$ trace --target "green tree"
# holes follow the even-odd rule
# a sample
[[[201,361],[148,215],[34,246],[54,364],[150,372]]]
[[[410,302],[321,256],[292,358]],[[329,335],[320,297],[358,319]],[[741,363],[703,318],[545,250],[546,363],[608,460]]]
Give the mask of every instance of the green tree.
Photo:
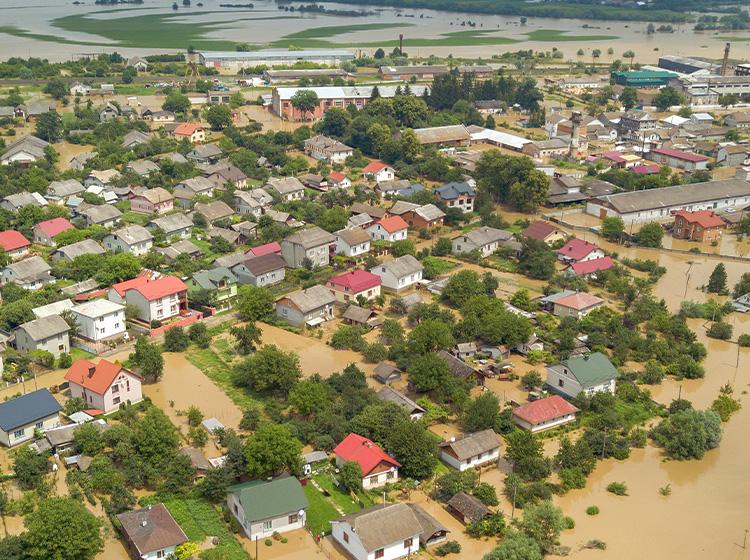
[[[180,437],[177,430],[164,412],[157,408],[151,406],[142,417],[133,425],[132,438],[132,443],[137,454],[147,463],[151,465],[159,465],[170,460],[179,447]]]
[[[321,124],[321,133],[327,136],[342,138],[346,133],[352,118],[349,112],[344,109],[336,107],[330,107],[324,114]]]
[[[260,393],[273,393],[278,395],[285,396],[301,377],[301,372],[298,356],[292,352],[285,352],[274,345],[266,345],[235,367],[234,374],[236,382]]]
[[[211,338],[206,325],[202,321],[191,324],[188,330],[188,335],[191,341],[200,348],[208,348],[210,344]]]
[[[399,138],[400,152],[400,159],[408,163],[414,163],[420,155],[421,145],[417,136],[413,129],[407,128],[402,131]]]
[[[635,56],[635,52],[631,50],[628,50],[623,53],[623,58],[628,59],[630,59],[629,69],[632,69],[633,63]]]
[[[550,473],[550,468],[549,461],[544,457],[542,444],[530,432],[518,430],[507,435],[506,459],[513,464],[514,473],[518,474],[523,480],[530,481],[540,480],[546,478]]]
[[[30,560],[93,560],[103,549],[104,542],[101,533],[101,522],[80,502],[64,496],[43,500],[35,511],[26,516],[25,522],[27,530],[24,535],[26,556]]]
[[[707,288],[707,292],[712,293],[724,293],[727,289],[727,274],[725,265],[722,262],[716,265],[709,278]]]
[[[485,288],[479,274],[471,270],[461,270],[450,277],[441,295],[442,299],[454,307],[461,308],[473,297],[485,294]]]
[[[227,489],[232,482],[232,476],[225,467],[209,469],[206,473],[204,477],[201,481],[199,487],[199,492],[204,498],[213,503],[218,503],[222,502],[226,499]]]
[[[432,391],[445,384],[448,380],[450,376],[450,372],[447,363],[434,353],[429,353],[418,357],[413,361],[409,369],[409,379],[419,391]]]
[[[472,495],[479,499],[484,504],[491,507],[497,506],[499,502],[495,488],[491,483],[481,482],[472,490]]]
[[[257,347],[261,344],[262,331],[254,322],[250,322],[242,326],[235,326],[231,327],[230,332],[235,338],[236,341],[235,348],[239,354],[246,355],[256,351]]]
[[[542,560],[543,556],[539,546],[534,538],[530,537],[523,532],[513,529],[509,529],[505,534],[500,545],[484,556],[482,560]]]
[[[744,272],[741,277],[739,281],[735,284],[733,291],[733,297],[737,298],[745,294],[750,293],[750,272]]]
[[[721,439],[721,418],[717,413],[711,410],[703,411],[690,409],[680,411],[670,415],[652,430],[651,434],[655,441],[662,446],[670,457],[681,460],[692,459],[700,459],[704,456],[705,452],[718,446]]]
[[[248,473],[252,477],[260,478],[277,475],[287,470],[293,473],[299,473],[301,465],[301,456],[302,444],[293,435],[288,425],[266,423],[261,425],[255,433],[247,440],[245,451]]]
[[[55,111],[48,111],[50,112],[43,113],[38,117],[35,130],[35,135],[41,139],[51,143],[55,143],[61,139],[63,135],[63,124],[61,116]]]
[[[248,321],[262,321],[272,319],[274,315],[274,304],[275,300],[273,294],[266,288],[258,287],[250,285],[242,285],[238,290],[238,295],[235,307],[239,314],[241,319]]]
[[[436,242],[431,251],[431,255],[439,257],[449,255],[452,251],[452,243],[450,238],[444,237],[440,237]]]
[[[551,502],[546,500],[526,505],[524,509],[523,519],[520,525],[521,530],[529,537],[534,540],[542,551],[546,553],[551,553],[559,542],[559,535],[566,527],[566,521],[562,511]]]
[[[410,240],[406,239],[402,239],[394,242],[391,248],[393,256],[397,258],[408,254],[413,256],[416,252],[416,248],[414,242]]]
[[[144,335],[136,340],[135,351],[130,356],[131,360],[140,370],[145,379],[151,382],[158,381],[163,372],[164,360],[161,351],[158,346],[150,343]]]
[[[345,488],[351,492],[360,492],[362,489],[362,479],[363,475],[361,465],[354,461],[347,461],[341,466],[339,474],[339,479]]]
[[[24,490],[29,490],[38,487],[42,482],[45,475],[49,470],[49,458],[47,454],[43,453],[39,454],[34,451],[28,446],[22,446],[16,453],[13,468],[19,487]]]
[[[169,93],[162,105],[162,110],[178,113],[186,113],[190,111],[191,107],[191,103],[188,97],[178,92]]]
[[[404,420],[395,425],[388,436],[386,447],[401,464],[400,472],[405,476],[413,479],[424,480],[432,476],[438,461],[437,439],[422,423]]]
[[[55,99],[60,100],[68,96],[69,90],[65,82],[58,78],[55,78],[47,83],[43,88],[43,92],[49,95]]]
[[[625,231],[625,227],[623,219],[617,216],[613,217],[609,216],[602,219],[601,234],[606,239],[612,241],[620,242]]]
[[[670,86],[662,87],[653,98],[653,103],[659,111],[664,111],[673,106],[682,105],[684,98],[677,90]]]
[[[168,352],[181,352],[187,349],[190,341],[188,336],[182,327],[177,326],[171,328],[165,333],[164,350]]]
[[[485,392],[469,402],[464,411],[461,421],[462,427],[465,432],[475,432],[495,427],[500,409],[499,401],[495,395],[491,392]]]
[[[637,243],[645,247],[652,247],[657,248],[661,247],[664,231],[661,225],[655,222],[650,222],[643,225],[636,236]]]
[[[217,104],[209,107],[206,113],[206,120],[210,125],[212,130],[222,130],[232,125],[232,114],[230,109],[227,105],[221,104]]]
[[[326,385],[318,379],[308,379],[302,381],[293,387],[289,393],[289,401],[299,414],[306,418],[322,412],[329,408],[332,398]]]
[[[318,97],[314,90],[306,89],[299,89],[292,97],[290,101],[294,109],[301,112],[305,121],[307,118],[307,114],[314,112],[319,105],[320,102]]]
[[[638,102],[637,90],[633,86],[628,86],[623,89],[620,95],[619,99],[625,109],[629,110],[636,106]]]
[[[519,257],[519,271],[531,278],[546,280],[550,279],[555,273],[555,267],[557,260],[553,251],[547,244],[540,240],[529,238],[524,241],[521,253]]]
[[[525,180],[516,182],[512,184],[507,198],[508,202],[521,212],[530,213],[534,213],[542,205],[546,202],[549,191],[549,178],[543,172],[536,170],[528,172]]]
[[[98,455],[103,450],[105,445],[99,425],[95,423],[88,423],[77,427],[74,431],[74,441],[76,446],[82,454],[87,455],[92,457]]]
[[[408,336],[408,342],[410,350],[415,354],[421,355],[451,348],[455,342],[449,325],[438,320],[428,319],[423,321],[412,330]]]

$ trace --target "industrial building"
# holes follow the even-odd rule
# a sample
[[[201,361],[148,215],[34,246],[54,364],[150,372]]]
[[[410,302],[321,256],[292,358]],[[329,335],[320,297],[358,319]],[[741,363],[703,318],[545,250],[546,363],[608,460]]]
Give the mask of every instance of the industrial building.
[[[703,70],[713,73],[718,73],[722,65],[697,58],[686,57],[677,55],[664,55],[659,58],[658,66],[663,69],[684,74],[691,74]]]
[[[684,95],[687,103],[694,106],[701,105],[718,105],[719,96],[733,94],[739,96],[750,95],[750,75],[732,76],[702,75],[693,75],[689,76],[682,76],[669,83]]]
[[[199,64],[218,70],[236,71],[246,68],[250,68],[263,65],[268,67],[281,66],[292,66],[297,63],[302,62],[334,66],[346,61],[351,61],[356,57],[352,51],[337,49],[282,50],[269,49],[247,52],[229,51],[207,52],[198,53]]]
[[[611,77],[615,84],[640,88],[650,88],[664,86],[672,79],[678,77],[674,72],[653,70],[639,70],[637,71],[612,71]]]

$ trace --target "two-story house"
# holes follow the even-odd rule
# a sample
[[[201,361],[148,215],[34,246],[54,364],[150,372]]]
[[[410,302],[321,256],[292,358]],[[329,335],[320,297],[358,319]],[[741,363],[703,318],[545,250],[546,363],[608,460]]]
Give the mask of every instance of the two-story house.
[[[362,486],[365,490],[383,486],[387,483],[395,483],[398,479],[398,470],[401,464],[386,453],[375,443],[367,438],[355,433],[351,433],[333,449],[336,459],[336,464],[339,468],[348,462],[355,462],[359,464],[362,472]]]
[[[404,255],[393,260],[385,262],[371,269],[371,272],[381,278],[383,289],[397,292],[405,290],[414,285],[422,280],[423,266],[416,258],[411,255]]]
[[[453,182],[444,185],[433,190],[433,192],[439,200],[445,203],[448,208],[458,208],[464,213],[472,212],[474,209],[474,201],[476,197],[475,190],[466,182]]]
[[[236,276],[241,284],[249,284],[260,287],[268,286],[279,283],[284,280],[286,263],[280,254],[274,252],[263,254],[259,256],[253,256],[248,253],[248,258],[237,264],[231,269]]]
[[[16,349],[23,354],[36,350],[46,351],[57,357],[64,353],[70,353],[70,342],[69,337],[70,325],[59,315],[49,315],[19,325],[14,331]]]
[[[33,227],[33,236],[34,242],[55,248],[56,244],[55,237],[61,233],[76,228],[69,220],[60,217],[40,222]]]
[[[175,213],[170,215],[154,219],[148,223],[146,227],[150,229],[160,229],[164,234],[167,240],[176,237],[186,239],[190,237],[194,224],[184,213]]]
[[[0,442],[8,448],[33,439],[38,431],[44,432],[60,426],[59,413],[63,408],[46,387],[8,400],[0,404]]]
[[[316,226],[312,228],[299,231],[285,238],[281,244],[282,256],[290,268],[300,268],[309,263],[312,267],[325,266],[329,264],[332,251],[334,251],[336,238],[326,231]]]
[[[153,278],[149,275],[143,275],[130,280],[115,284],[109,289],[108,298],[116,303],[127,305],[133,305],[138,309],[137,318],[145,322],[162,321],[175,317],[188,310],[187,285],[179,278],[175,276],[160,276]]]
[[[381,219],[367,228],[367,230],[373,241],[387,241],[392,243],[398,241],[407,239],[408,229],[408,225],[406,221],[399,216],[389,216]]]
[[[174,196],[168,191],[160,186],[155,188],[146,190],[131,197],[130,200],[131,211],[146,214],[157,214],[161,215],[171,212],[174,207]]]
[[[93,299],[74,306],[71,310],[78,325],[78,335],[82,338],[96,342],[113,339],[117,339],[123,337],[126,331],[125,306],[105,299]]]
[[[304,141],[304,148],[306,153],[315,159],[320,160],[327,161],[331,163],[344,163],[348,157],[353,155],[353,148],[350,147],[334,139],[321,135],[316,135]]]
[[[238,280],[234,274],[226,267],[218,267],[208,270],[204,270],[194,273],[187,283],[190,290],[207,290],[213,294],[213,304],[217,311],[223,311],[231,308],[237,295],[237,288]]]
[[[141,225],[133,224],[112,232],[104,237],[103,242],[105,247],[109,250],[115,252],[127,252],[137,256],[141,256],[147,254],[151,249],[153,245],[153,237],[150,231]]]
[[[377,275],[365,270],[357,269],[331,278],[327,281],[326,286],[332,292],[339,303],[345,304],[356,302],[359,295],[368,301],[378,297],[380,294],[381,278]]]
[[[0,283],[5,284],[12,282],[25,289],[30,290],[37,290],[48,284],[54,283],[55,279],[51,274],[51,267],[45,260],[40,257],[35,255],[26,259],[6,265],[0,272]]]
[[[334,305],[336,300],[331,291],[320,285],[315,285],[309,288],[296,291],[281,298],[276,303],[276,313],[278,317],[295,326],[316,326],[333,318]]]
[[[342,229],[335,232],[336,244],[336,253],[352,258],[359,258],[370,252],[371,240],[370,234],[366,231],[360,228],[351,228],[347,229]]]
[[[102,359],[96,364],[84,359],[80,359],[73,363],[65,376],[65,380],[69,382],[71,397],[82,399],[88,407],[108,413],[119,408],[121,404],[128,404],[142,401],[142,377],[119,364]]]
[[[281,197],[282,201],[289,202],[289,201],[300,200],[304,197],[304,186],[300,180],[295,177],[271,177],[267,182],[264,189]]]
[[[560,260],[567,263],[574,263],[587,261],[601,258],[605,256],[604,252],[597,245],[578,238],[572,238],[557,251],[557,255]]]
[[[501,244],[509,242],[513,239],[513,234],[510,232],[486,226],[483,226],[459,235],[452,239],[452,254],[459,255],[469,253],[476,251],[483,257],[487,257],[491,255],[501,247]]]
[[[365,180],[373,180],[378,183],[381,183],[387,181],[393,181],[396,177],[394,168],[378,160],[373,160],[368,165],[363,168],[362,173]]]

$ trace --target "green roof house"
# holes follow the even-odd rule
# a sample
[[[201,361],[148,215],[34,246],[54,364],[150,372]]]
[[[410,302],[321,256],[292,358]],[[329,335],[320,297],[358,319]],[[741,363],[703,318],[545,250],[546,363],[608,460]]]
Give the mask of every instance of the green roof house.
[[[281,533],[304,528],[308,503],[300,483],[295,477],[285,476],[269,480],[256,480],[232,486],[228,490],[227,504],[230,510],[239,523],[248,538],[253,539],[269,537],[275,532]]]
[[[237,293],[237,286],[238,282],[236,277],[227,267],[217,267],[212,269],[199,271],[193,274],[192,278],[187,281],[189,291],[194,293],[199,290],[207,290],[215,295],[214,306],[219,311],[223,311],[231,308],[236,297]]]
[[[615,386],[618,373],[616,369],[605,355],[599,352],[589,354],[575,357],[547,366],[547,386],[557,393],[573,398],[582,392],[589,396],[597,392],[604,391],[615,393]]]

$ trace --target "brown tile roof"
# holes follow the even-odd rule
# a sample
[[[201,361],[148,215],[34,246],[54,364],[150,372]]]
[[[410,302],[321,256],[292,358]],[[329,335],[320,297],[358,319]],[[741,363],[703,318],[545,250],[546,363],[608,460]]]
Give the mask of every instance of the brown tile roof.
[[[163,504],[158,504],[145,508],[116,515],[121,524],[123,532],[136,548],[140,555],[185,543],[188,538]]]

